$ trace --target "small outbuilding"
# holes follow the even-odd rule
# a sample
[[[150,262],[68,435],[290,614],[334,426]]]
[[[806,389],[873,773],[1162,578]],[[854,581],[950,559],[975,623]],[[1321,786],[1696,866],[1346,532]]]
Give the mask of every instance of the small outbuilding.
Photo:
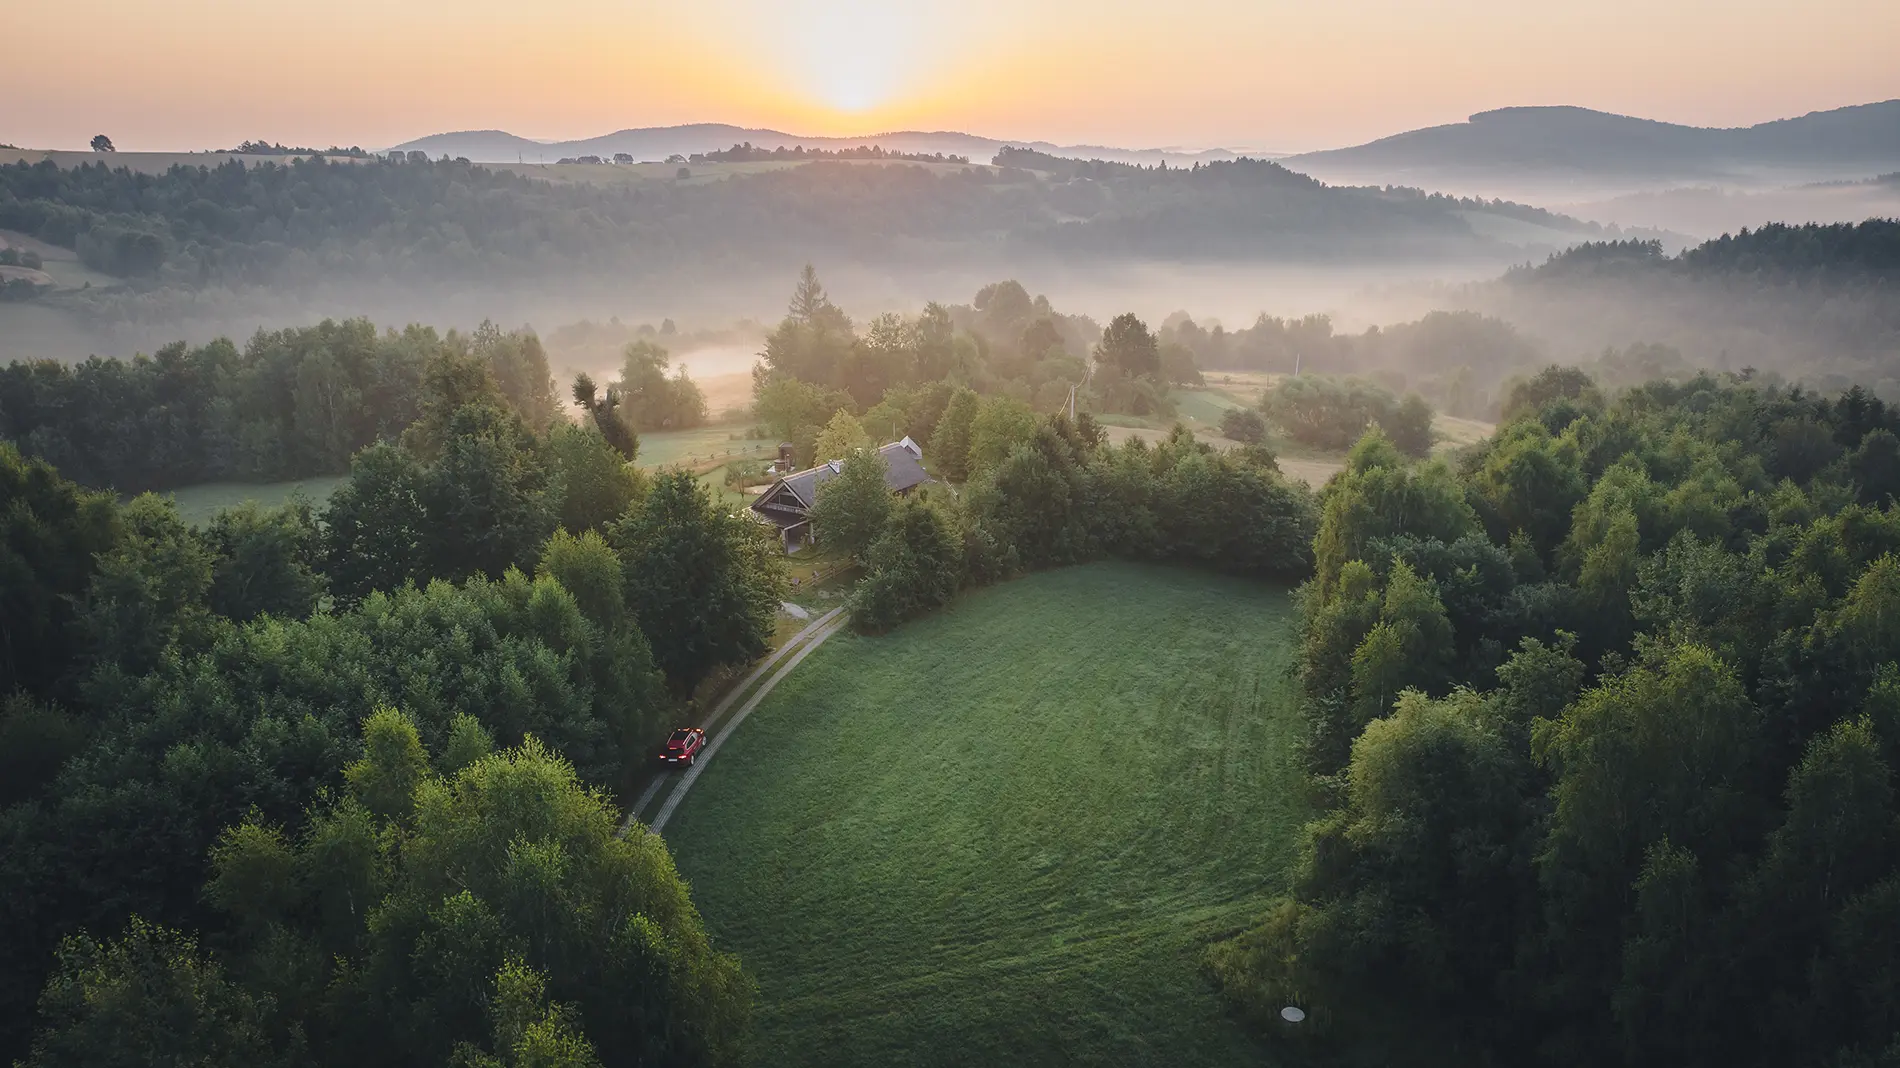
[[[811,510],[817,501],[818,487],[840,472],[841,461],[833,460],[809,469],[782,475],[761,493],[750,507],[756,516],[778,528],[786,550],[791,553],[815,540],[811,528]],[[921,448],[907,436],[901,440],[881,446],[878,451],[884,460],[886,486],[894,495],[905,495],[931,479],[921,464]]]

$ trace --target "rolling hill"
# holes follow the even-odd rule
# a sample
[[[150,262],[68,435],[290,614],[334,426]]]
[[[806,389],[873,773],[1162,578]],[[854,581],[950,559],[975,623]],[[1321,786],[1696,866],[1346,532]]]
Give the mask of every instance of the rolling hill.
[[[1863,178],[1900,167],[1900,100],[1889,100],[1736,128],[1699,128],[1572,107],[1512,107],[1477,113],[1464,122],[1410,131],[1352,147],[1296,155],[1282,160],[1288,167],[1329,181],[1380,182],[1456,187],[1487,176],[1619,184],[1693,181],[1753,184],[1832,178]]]

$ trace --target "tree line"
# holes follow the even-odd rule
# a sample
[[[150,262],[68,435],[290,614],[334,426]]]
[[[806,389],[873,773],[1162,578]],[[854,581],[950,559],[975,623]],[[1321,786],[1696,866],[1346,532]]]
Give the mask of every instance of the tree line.
[[[800,466],[841,458],[817,447],[819,436],[841,412],[878,441],[931,438],[959,388],[985,399],[994,419],[1020,422],[1067,407],[1073,396],[1079,409],[1164,419],[1173,416],[1172,386],[1202,382],[1191,352],[1165,343],[1134,314],[1121,314],[1104,327],[1085,315],[1065,315],[1012,279],[984,286],[967,306],[930,302],[915,318],[885,312],[861,328],[829,298],[814,269],[806,265],[781,323],[769,334],[754,373],[754,418],[767,433],[794,444]],[[935,461],[961,481],[963,441],[948,457],[933,446]]]
[[[960,432],[969,434],[973,446],[962,459],[968,479],[960,496],[930,491],[894,502],[885,488],[882,459],[870,448],[848,453],[837,476],[821,486],[812,519],[820,537],[859,558],[866,573],[849,600],[851,623],[863,631],[881,631],[945,605],[958,591],[1038,570],[1107,557],[1189,563],[1247,576],[1293,581],[1307,574],[1317,513],[1309,490],[1282,478],[1270,454],[1256,448],[1219,452],[1180,429],[1155,447],[1136,437],[1112,447],[1089,415],[1030,417],[1012,425],[985,427],[980,410],[971,417],[972,429],[958,426],[974,395],[964,391],[951,401],[932,439],[937,464],[948,467]]]
[[[170,489],[210,481],[266,482],[345,473],[358,452],[373,443],[396,441],[441,397],[491,379],[498,402],[537,435],[564,420],[564,400],[555,390],[542,341],[530,330],[505,331],[487,322],[467,334],[414,325],[380,332],[365,319],[257,333],[241,348],[224,338],[195,348],[180,341],[129,361],[94,357],[79,365],[25,360],[0,367],[0,440],[12,440],[25,454],[43,459],[80,484],[129,492]],[[620,377],[607,386],[625,400],[612,427],[637,445],[637,432],[697,426],[706,419],[704,398],[682,368],[668,374],[671,357],[663,347],[645,339],[625,345]]]
[[[729,515],[689,473],[645,476],[630,464],[637,437],[616,446],[597,426],[530,422],[479,345],[441,345],[423,362],[410,425],[357,451],[329,504],[227,510],[202,529],[185,526],[169,501],[148,494],[122,505],[0,442],[0,871],[8,885],[0,930],[0,1055],[26,1063],[385,1064],[730,1064],[744,1031],[751,986],[736,960],[714,951],[659,839],[618,839],[612,798],[709,675],[764,651],[784,592],[783,556],[754,523]],[[364,352],[404,341],[357,325]]]
[[[1552,368],[1513,389],[1499,433],[1449,462],[1407,463],[1380,432],[1369,432],[1321,496],[1313,576],[1303,587],[1299,675],[1307,734],[1301,750],[1318,816],[1306,826],[1288,897],[1253,929],[1210,950],[1209,967],[1237,1004],[1267,1028],[1357,1056],[1422,1063],[1875,1065],[1900,1052],[1900,1005],[1892,975],[1900,940],[1900,814],[1894,792],[1900,746],[1900,613],[1900,413],[1859,388],[1834,397],[1710,374],[1611,393],[1574,368]],[[1279,1019],[1286,1004],[1306,1009],[1303,1025]]]
[[[1900,219],[1870,219],[1857,223],[1768,223],[1751,231],[1746,227],[1687,249],[1674,257],[1666,256],[1659,241],[1630,240],[1586,243],[1553,255],[1541,266],[1517,269],[1511,277],[1527,282],[1579,273],[1627,272],[1655,268],[1695,275],[1754,274],[1777,276],[1823,276],[1841,279],[1892,279],[1900,274]]]
[[[686,159],[693,164],[719,162],[740,163],[747,162],[857,159],[958,164],[967,166],[972,161],[966,156],[891,150],[879,145],[871,145],[833,149],[810,148],[800,145],[789,147],[781,145],[771,149],[753,146],[750,142],[743,142],[726,149],[692,154]]]

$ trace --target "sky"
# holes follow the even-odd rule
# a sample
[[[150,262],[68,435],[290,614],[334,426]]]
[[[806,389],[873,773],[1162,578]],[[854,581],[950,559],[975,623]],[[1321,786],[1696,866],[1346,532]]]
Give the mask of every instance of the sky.
[[[121,150],[177,151],[224,147],[254,136],[290,144],[383,147],[438,131],[496,128],[543,140],[586,137],[631,127],[719,121],[809,135],[849,135],[901,129],[960,130],[999,138],[1136,147],[1220,147],[1287,152],[1348,145],[1506,105],[1571,104],[1695,125],[1738,125],[1900,96],[1900,1],[1882,0],[1153,0],[410,0],[0,0],[0,142],[28,148],[80,148],[105,131]]]

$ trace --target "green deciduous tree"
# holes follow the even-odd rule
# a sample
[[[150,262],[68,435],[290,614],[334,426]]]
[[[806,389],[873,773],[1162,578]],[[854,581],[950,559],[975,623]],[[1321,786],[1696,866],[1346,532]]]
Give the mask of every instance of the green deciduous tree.
[[[1124,313],[1115,317],[1104,331],[1094,353],[1097,362],[1112,368],[1131,378],[1159,376],[1161,364],[1157,341],[1144,322],[1131,313]]]
[[[841,409],[832,415],[814,441],[814,463],[824,463],[845,458],[855,452],[870,448],[873,443],[865,429],[849,411]]]
[[[666,349],[650,341],[631,342],[622,353],[623,362],[618,387],[621,417],[629,419],[636,430],[647,431],[688,428],[704,424],[707,415],[705,400],[697,385],[686,374],[683,366],[669,376],[671,357]]]
[[[581,612],[598,627],[608,631],[616,631],[632,623],[625,596],[625,582],[619,559],[599,532],[587,530],[577,536],[559,530],[548,540],[537,568],[537,574],[551,577],[573,596]]]
[[[968,477],[974,478],[998,466],[1018,447],[1032,441],[1041,422],[1032,409],[1020,401],[1005,397],[988,397],[981,401],[971,421],[967,464],[966,468]]]
[[[951,599],[962,581],[961,553],[952,523],[926,501],[913,498],[899,502],[882,532],[865,555],[866,576],[852,593],[850,608],[853,625],[863,631],[878,632],[941,607]]]
[[[591,377],[585,373],[578,373],[570,391],[576,404],[587,414],[594,427],[619,455],[624,463],[632,464],[637,457],[639,445],[638,435],[620,411],[622,401],[617,387],[609,386],[603,394]]]
[[[333,493],[323,514],[325,570],[333,593],[346,603],[353,603],[378,590],[392,590],[427,575],[425,548],[429,522],[422,497],[424,471],[409,452],[399,446],[381,443],[364,450],[352,461],[350,478]]]
[[[859,559],[884,530],[893,510],[893,498],[886,482],[887,465],[880,452],[866,447],[858,447],[845,456],[836,475],[819,484],[811,516],[818,538],[826,545]]]
[[[1233,408],[1223,412],[1221,421],[1222,435],[1230,439],[1245,444],[1257,444],[1265,440],[1267,430],[1265,421],[1258,411],[1246,408]]]
[[[534,437],[516,415],[489,404],[473,404],[458,410],[449,421],[438,460],[424,470],[417,492],[427,519],[423,540],[424,565],[429,576],[459,579],[478,573],[497,577],[510,567],[531,569],[557,521],[545,443]]]
[[[207,601],[213,582],[215,558],[209,547],[179,520],[173,502],[146,493],[121,510],[124,535],[117,545],[100,555],[77,619],[93,663],[112,666],[133,677],[150,672],[173,646],[196,649],[210,637],[211,614]]]
[[[92,581],[99,554],[108,552],[121,536],[121,521],[110,495],[89,493],[63,478],[46,462],[24,459],[11,442],[0,442],[0,567],[0,695],[20,690],[46,695],[77,660],[74,608]]]
[[[573,533],[605,528],[624,513],[643,490],[644,481],[639,471],[593,426],[580,427],[559,423],[549,432],[548,447],[553,479],[559,488],[558,515],[561,527]]]
[[[309,501],[300,497],[278,509],[262,509],[253,502],[217,513],[204,535],[215,559],[208,603],[214,612],[240,622],[266,614],[298,619],[315,610],[326,586],[319,570],[322,563],[322,536]]]
[[[617,836],[618,816],[601,795],[582,786],[569,765],[532,738],[507,752],[476,755],[449,774],[437,775],[403,714],[385,710],[366,724],[366,756],[347,775],[350,795],[317,814],[303,842],[292,844],[250,820],[226,832],[214,852],[208,898],[242,922],[231,952],[248,973],[284,958],[285,947],[326,948],[308,974],[281,976],[288,999],[305,1010],[300,1022],[325,1062],[587,1065],[602,1063],[729,1064],[744,1030],[752,989],[735,959],[713,951],[664,845],[656,835]]]
[[[277,1048],[267,1030],[271,1007],[232,983],[189,936],[134,919],[122,940],[103,944],[80,934],[61,943],[57,969],[40,1000],[41,1027],[25,1064],[31,1068],[84,1064],[112,1068],[165,1064],[227,1068],[297,1064],[298,1059]]]
[[[617,525],[611,538],[625,569],[630,605],[652,647],[654,657],[676,694],[688,695],[718,666],[748,661],[765,650],[784,590],[784,565],[777,545],[755,523],[725,513],[693,476],[682,471],[659,476],[643,503]]]

